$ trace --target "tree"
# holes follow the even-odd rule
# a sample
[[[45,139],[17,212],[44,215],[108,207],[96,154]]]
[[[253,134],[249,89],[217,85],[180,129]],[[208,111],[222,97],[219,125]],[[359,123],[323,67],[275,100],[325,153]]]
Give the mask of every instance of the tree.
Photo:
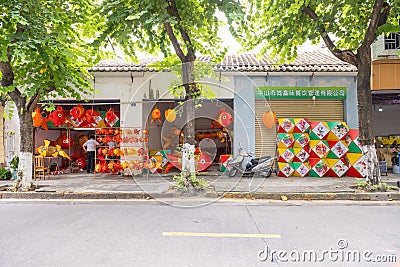
[[[1,82],[0,91],[3,99],[13,101],[16,105],[20,123],[21,142],[20,155],[20,172],[23,168],[23,188],[29,188],[32,181],[33,124],[31,114],[39,101],[57,96],[80,99],[84,95],[93,90],[88,79],[89,75],[87,69],[93,65],[97,52],[95,48],[89,44],[89,39],[95,32],[95,21],[99,18],[93,12],[94,7],[91,0],[58,1],[54,0],[11,0],[3,1],[0,7],[0,74]]]
[[[170,58],[175,53],[182,65],[182,83],[185,93],[186,120],[185,133],[185,144],[194,145],[194,104],[192,100],[202,96],[201,87],[196,84],[193,73],[195,67],[196,53],[213,56],[214,60],[219,60],[226,50],[220,45],[220,39],[217,35],[221,20],[217,15],[217,11],[225,13],[228,23],[232,26],[240,17],[240,6],[237,1],[229,0],[224,1],[214,0],[145,0],[141,1],[111,0],[105,0],[102,4],[101,12],[106,18],[106,27],[100,40],[105,40],[109,37],[114,40],[124,48],[125,54],[134,57],[138,49],[153,54],[163,53],[166,59]],[[194,168],[190,168],[190,172],[194,172]],[[193,155],[188,156],[193,159]]]
[[[371,73],[371,45],[376,39],[379,34],[399,30],[400,2],[379,0],[370,1],[358,0],[323,1],[305,0],[288,1],[284,0],[271,1],[267,0],[250,0],[246,3],[247,9],[246,23],[242,24],[240,31],[242,33],[241,40],[248,49],[259,45],[263,47],[261,54],[270,51],[272,57],[277,57],[283,60],[293,59],[297,54],[297,46],[309,40],[316,44],[322,40],[334,56],[357,67],[357,92],[360,140],[363,146],[363,153],[367,156],[369,170],[366,179],[372,184],[380,182],[380,177],[374,142],[374,137],[372,127],[372,102],[370,81]]]

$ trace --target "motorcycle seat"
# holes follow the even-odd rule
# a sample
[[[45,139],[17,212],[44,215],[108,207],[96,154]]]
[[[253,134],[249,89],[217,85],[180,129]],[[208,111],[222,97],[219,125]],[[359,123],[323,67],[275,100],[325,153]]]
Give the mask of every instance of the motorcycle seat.
[[[252,159],[250,161],[253,166],[258,164],[271,158],[270,156],[267,156],[263,157]]]

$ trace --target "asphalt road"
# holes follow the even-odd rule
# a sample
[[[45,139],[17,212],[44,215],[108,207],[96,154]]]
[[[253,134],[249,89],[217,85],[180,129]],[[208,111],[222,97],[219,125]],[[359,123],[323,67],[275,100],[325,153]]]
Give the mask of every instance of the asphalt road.
[[[382,202],[376,203],[332,202],[281,202],[241,200],[237,201],[224,201],[195,208],[179,208],[153,201],[102,202],[96,201],[68,201],[64,202],[36,201],[17,202],[7,201],[0,201],[0,266],[400,266],[400,207],[398,203]],[[182,201],[176,200],[181,207]],[[380,264],[376,261],[387,261]]]

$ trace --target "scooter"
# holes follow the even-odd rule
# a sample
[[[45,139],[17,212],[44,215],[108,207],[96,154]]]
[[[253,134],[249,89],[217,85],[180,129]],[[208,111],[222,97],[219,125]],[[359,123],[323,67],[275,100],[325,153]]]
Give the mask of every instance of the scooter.
[[[265,177],[266,178],[270,177],[272,173],[272,168],[274,161],[274,157],[269,156],[258,158],[252,158],[255,154],[252,152],[248,153],[241,148],[240,146],[239,150],[239,154],[234,158],[228,162],[228,168],[230,168],[229,177],[233,177],[237,175],[238,172],[240,172],[244,175],[251,175],[253,174]],[[244,167],[244,162],[248,157],[250,160]]]

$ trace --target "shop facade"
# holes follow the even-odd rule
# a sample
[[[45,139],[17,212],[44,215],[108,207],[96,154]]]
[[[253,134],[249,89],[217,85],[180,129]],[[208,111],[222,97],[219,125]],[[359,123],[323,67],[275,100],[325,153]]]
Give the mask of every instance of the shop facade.
[[[322,52],[308,52],[299,55],[297,60],[287,65],[276,66],[265,59],[257,59],[255,55],[227,56],[222,63],[215,66],[216,73],[220,74],[219,78],[202,80],[198,82],[205,85],[214,93],[214,97],[202,99],[196,102],[196,145],[206,151],[208,158],[202,158],[207,162],[219,164],[222,156],[236,154],[240,145],[247,151],[255,151],[257,156],[274,155],[276,147],[276,129],[264,127],[262,120],[263,113],[273,111],[277,117],[305,117],[310,120],[345,121],[350,128],[358,128],[356,88],[356,68]],[[170,86],[178,78],[171,72],[157,72],[149,68],[144,64],[129,64],[117,61],[105,61],[90,70],[95,78],[92,82],[97,93],[85,96],[88,102],[80,103],[70,99],[62,99],[52,100],[55,105],[69,111],[80,104],[87,110],[94,110],[100,113],[99,123],[90,127],[69,124],[58,127],[50,127],[48,131],[39,127],[35,128],[35,149],[43,145],[45,138],[55,142],[59,137],[76,140],[79,135],[97,134],[96,138],[104,138],[107,133],[96,131],[95,128],[114,128],[110,138],[116,138],[119,148],[131,156],[126,164],[137,169],[150,168],[144,165],[153,157],[158,168],[166,169],[160,164],[165,164],[165,154],[172,155],[181,142],[185,120],[180,103],[184,100],[184,94],[171,93]],[[105,113],[111,109],[118,120],[112,125],[102,123],[106,118]],[[69,156],[79,153],[80,147],[75,145],[65,149]],[[9,120],[7,127],[18,133],[18,123]],[[206,62],[211,59],[199,58]],[[14,146],[12,151],[19,151]]]
[[[377,143],[379,160],[386,161],[389,167],[392,167],[391,159],[393,156],[392,152],[394,142],[400,143],[400,122],[399,118],[400,110],[400,59],[398,55],[400,51],[400,32],[392,33],[386,36],[379,36],[377,40],[372,46],[372,54],[373,58],[372,65],[372,101],[373,107],[372,114],[374,135]]]
[[[345,121],[350,128],[358,128],[358,119],[356,85],[356,69],[350,65],[320,52],[307,52],[299,55],[298,59],[287,66],[282,66],[274,68],[267,68],[262,72],[246,72],[235,76],[235,111],[239,116],[238,120],[247,120],[246,129],[235,129],[235,147],[245,144],[245,148],[249,151],[255,151],[257,156],[270,156],[276,154],[276,127],[267,128],[263,122],[263,114],[270,111],[274,112],[277,119],[282,118],[306,118],[311,121]]]

